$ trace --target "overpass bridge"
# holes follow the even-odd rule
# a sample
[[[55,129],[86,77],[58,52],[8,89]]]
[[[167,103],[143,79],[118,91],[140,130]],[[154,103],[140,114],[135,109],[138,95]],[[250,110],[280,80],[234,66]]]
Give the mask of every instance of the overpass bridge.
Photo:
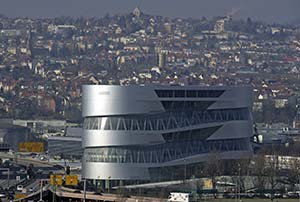
[[[55,201],[78,201],[78,200],[82,201],[84,198],[84,194],[82,190],[78,190],[61,187],[60,187],[55,190],[52,186],[48,185],[45,185],[42,190],[41,189],[35,192],[30,194],[23,198],[14,200],[14,201],[18,202],[27,201],[33,200],[31,201],[38,201],[42,195],[43,201],[44,200],[52,200],[53,194],[54,194],[57,200]],[[85,197],[86,201],[91,201],[96,202],[100,201],[107,202],[158,202],[165,202],[168,200],[166,199],[150,197],[130,196],[119,195],[117,194],[108,194],[104,193],[100,195],[93,192],[86,192]],[[41,191],[43,192],[41,196]]]

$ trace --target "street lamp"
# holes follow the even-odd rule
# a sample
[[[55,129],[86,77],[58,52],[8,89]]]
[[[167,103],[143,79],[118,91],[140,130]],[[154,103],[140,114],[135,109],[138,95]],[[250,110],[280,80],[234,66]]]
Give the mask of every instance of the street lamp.
[[[100,174],[97,178],[97,183],[96,181],[97,184],[96,185],[97,191],[101,192],[101,187]]]
[[[9,189],[10,173],[10,169],[8,168],[0,168],[0,171],[7,171],[7,188]]]
[[[86,200],[86,178],[82,179],[84,180],[84,187],[83,198],[83,202],[87,201]]]
[[[238,179],[236,179],[235,192],[235,201],[238,202]],[[236,174],[236,173],[235,172],[235,174]]]
[[[108,193],[110,193],[110,182],[111,176],[109,176],[108,179]]]
[[[38,201],[42,202],[43,200],[42,201],[43,191],[43,182],[44,181],[40,180],[40,200]]]
[[[184,159],[184,182],[186,179],[186,169],[187,171],[186,165],[187,167],[186,163],[186,159]]]
[[[238,198],[240,202],[240,198],[241,184],[241,178],[240,180],[241,176],[241,167],[239,162],[238,165],[238,172],[239,176],[238,185]]]
[[[42,198],[43,196],[43,186],[44,182],[48,182],[50,180],[48,179],[40,179],[40,198],[39,202],[44,202]]]
[[[240,163],[238,163],[238,173],[235,174],[238,174],[238,179],[236,181],[236,187],[235,194],[236,194],[235,201],[237,201],[235,202],[240,201],[240,177],[241,173],[240,175],[241,170]]]

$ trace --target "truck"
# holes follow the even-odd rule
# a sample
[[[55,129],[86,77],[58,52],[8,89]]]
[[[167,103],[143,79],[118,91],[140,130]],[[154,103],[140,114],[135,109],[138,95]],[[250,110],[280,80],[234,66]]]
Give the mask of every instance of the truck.
[[[168,202],[189,202],[193,201],[190,193],[185,193],[175,192],[171,192],[168,199]]]

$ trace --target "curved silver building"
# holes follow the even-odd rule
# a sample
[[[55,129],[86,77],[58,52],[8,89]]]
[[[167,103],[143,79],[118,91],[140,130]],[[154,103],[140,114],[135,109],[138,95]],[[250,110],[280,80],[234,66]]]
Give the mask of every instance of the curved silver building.
[[[252,153],[250,139],[252,135],[252,89],[248,87],[225,87],[221,86],[213,87],[185,86],[125,86],[85,85],[83,89],[83,146],[84,150],[83,167],[83,177],[88,179],[111,180],[145,180],[157,177],[156,168],[183,166],[196,164],[207,160],[212,153],[217,153],[223,159],[235,159]]]

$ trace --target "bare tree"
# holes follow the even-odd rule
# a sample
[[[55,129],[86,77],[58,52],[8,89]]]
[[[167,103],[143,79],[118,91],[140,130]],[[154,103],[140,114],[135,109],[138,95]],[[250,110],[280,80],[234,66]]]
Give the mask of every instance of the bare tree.
[[[249,176],[250,168],[251,170],[251,158],[243,158],[245,159],[240,159],[238,162],[240,171],[236,171],[239,172],[239,178],[241,179],[239,179],[241,192],[244,192],[246,188],[245,189],[245,184],[247,176]]]
[[[253,169],[253,174],[256,176],[253,178],[253,182],[255,186],[260,194],[262,196],[264,192],[266,183],[266,176],[265,178],[266,172],[266,165],[265,156],[262,154],[257,154],[253,159],[254,166]]]
[[[117,197],[116,201],[119,202],[125,202],[127,199],[125,190],[123,186],[119,186],[121,187],[118,187],[117,192]]]
[[[295,157],[293,158],[292,158],[288,161],[287,162],[288,166],[287,164],[288,169],[287,176],[287,180],[289,184],[291,190],[295,191],[296,185],[297,183],[298,185],[300,178],[299,180],[299,175],[300,161]]]
[[[271,197],[273,200],[274,196],[274,193],[275,189],[279,182],[278,180],[279,174],[278,160],[278,156],[276,155],[271,155],[267,163],[266,164],[266,173],[267,181],[270,185],[271,189]]]
[[[209,160],[205,163],[204,169],[204,173],[209,177],[210,177],[212,181],[213,189],[216,189],[216,177],[222,175],[224,170],[224,165],[222,161],[221,162],[220,154],[216,152],[211,152],[209,156]]]

